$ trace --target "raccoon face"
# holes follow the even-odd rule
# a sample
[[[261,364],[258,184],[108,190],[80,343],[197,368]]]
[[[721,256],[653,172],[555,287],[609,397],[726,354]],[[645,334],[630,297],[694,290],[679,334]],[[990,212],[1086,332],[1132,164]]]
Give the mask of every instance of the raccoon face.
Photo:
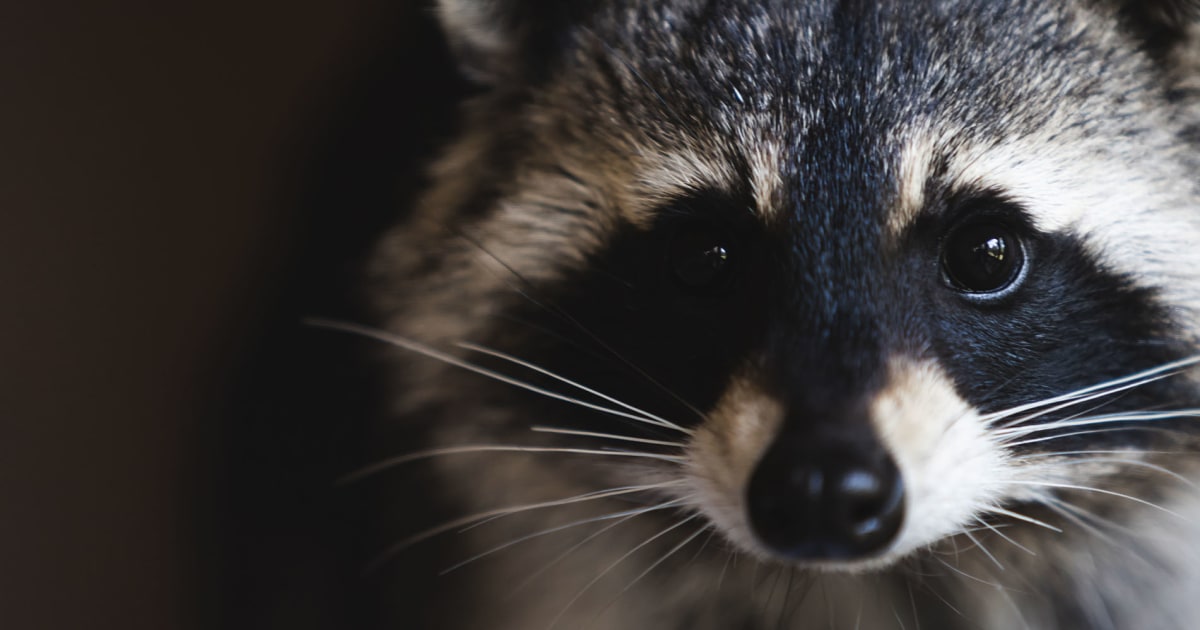
[[[1038,527],[1070,500],[1115,499],[1162,443],[1190,444],[1196,394],[1183,373],[1194,361],[1200,267],[1195,97],[1142,42],[1130,16],[1107,4],[1065,1],[1000,3],[692,2],[488,3],[448,0],[440,7],[452,36],[476,75],[493,86],[467,109],[464,135],[434,170],[435,185],[413,220],[387,237],[376,265],[387,324],[408,346],[454,365],[411,356],[401,376],[401,410],[430,421],[430,432],[440,444],[515,443],[594,454],[582,464],[555,464],[555,482],[578,488],[644,488],[660,504],[698,515],[743,551],[784,562],[852,570],[883,566],[947,538],[1004,525]],[[458,492],[483,505],[545,483],[544,471],[518,483],[472,479]],[[448,463],[449,477],[469,475]]]

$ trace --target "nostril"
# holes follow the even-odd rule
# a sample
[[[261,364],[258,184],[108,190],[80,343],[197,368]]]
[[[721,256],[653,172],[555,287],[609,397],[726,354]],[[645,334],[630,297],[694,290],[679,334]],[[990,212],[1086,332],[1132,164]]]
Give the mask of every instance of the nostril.
[[[881,490],[881,482],[878,476],[862,470],[851,470],[843,477],[840,491],[844,499],[848,519],[857,535],[863,535],[878,527],[879,521],[878,515],[886,499]]]
[[[875,469],[858,468],[847,470],[842,477],[840,487],[845,525],[851,538],[868,547],[873,545],[873,539],[877,537],[891,537],[898,528],[898,520],[902,516],[903,486],[898,472],[890,460],[882,461]]]

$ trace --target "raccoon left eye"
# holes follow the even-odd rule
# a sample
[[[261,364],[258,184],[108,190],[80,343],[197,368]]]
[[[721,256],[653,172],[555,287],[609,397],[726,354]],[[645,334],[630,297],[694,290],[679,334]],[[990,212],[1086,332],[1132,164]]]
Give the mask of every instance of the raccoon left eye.
[[[1025,260],[1023,247],[1020,239],[1013,230],[1001,223],[990,221],[981,221],[963,225],[953,230],[946,239],[942,253],[942,267],[952,287],[966,293],[975,294],[992,294],[1001,292],[1009,287],[1018,279]]]
[[[686,288],[693,290],[711,290],[721,288],[727,280],[732,266],[731,249],[728,239],[714,229],[708,227],[692,226],[675,232],[668,246],[668,263],[676,280]]]

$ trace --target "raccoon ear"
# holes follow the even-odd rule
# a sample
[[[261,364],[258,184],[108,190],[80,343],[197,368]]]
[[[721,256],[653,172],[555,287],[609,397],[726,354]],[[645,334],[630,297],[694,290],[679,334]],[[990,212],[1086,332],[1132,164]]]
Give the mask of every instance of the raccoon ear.
[[[452,47],[469,77],[483,83],[496,84],[527,79],[546,70],[569,43],[574,27],[595,4],[595,0],[438,0],[438,15]]]

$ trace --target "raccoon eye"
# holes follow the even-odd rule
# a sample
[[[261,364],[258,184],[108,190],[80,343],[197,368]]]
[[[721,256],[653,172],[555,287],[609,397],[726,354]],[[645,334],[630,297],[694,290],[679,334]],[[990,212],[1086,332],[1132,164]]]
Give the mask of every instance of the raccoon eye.
[[[675,279],[685,287],[692,290],[714,290],[722,287],[727,280],[732,266],[731,249],[727,238],[712,228],[700,226],[692,226],[677,231],[673,236],[668,246],[668,264]]]
[[[953,230],[945,240],[942,252],[942,267],[952,287],[962,292],[976,294],[997,293],[1011,286],[1019,276],[1025,258],[1022,243],[1012,229],[996,221],[981,221],[963,225]]]

